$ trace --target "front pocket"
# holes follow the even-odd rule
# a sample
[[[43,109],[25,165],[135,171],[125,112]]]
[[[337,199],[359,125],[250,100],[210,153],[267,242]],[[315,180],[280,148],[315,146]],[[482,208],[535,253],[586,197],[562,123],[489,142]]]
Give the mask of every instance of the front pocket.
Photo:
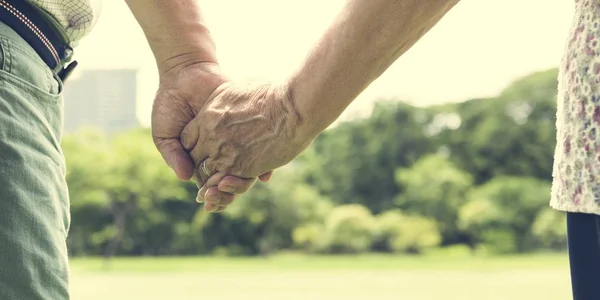
[[[22,38],[13,36],[17,33],[2,35],[5,32],[1,32],[7,28],[1,25],[0,30],[0,71],[4,80],[8,80],[16,86],[39,95],[43,95],[43,98],[48,98],[53,99],[61,95],[61,84],[50,69],[30,46]]]

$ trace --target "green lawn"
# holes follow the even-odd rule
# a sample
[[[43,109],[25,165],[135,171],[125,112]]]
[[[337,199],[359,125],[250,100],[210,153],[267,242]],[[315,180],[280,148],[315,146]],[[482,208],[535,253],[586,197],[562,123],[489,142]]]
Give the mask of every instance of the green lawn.
[[[261,300],[282,299],[312,299],[316,300],[359,299],[462,300],[467,299],[488,300],[528,300],[532,299],[557,300],[570,299],[570,287],[566,255],[552,255],[482,258],[435,256],[418,257],[402,256],[348,256],[312,257],[289,255],[270,258],[227,258],[213,257],[191,258],[147,258],[117,259],[112,261],[107,271],[100,259],[72,259],[72,291],[74,300],[125,299],[161,300],[166,299],[217,299],[221,300],[238,299]]]

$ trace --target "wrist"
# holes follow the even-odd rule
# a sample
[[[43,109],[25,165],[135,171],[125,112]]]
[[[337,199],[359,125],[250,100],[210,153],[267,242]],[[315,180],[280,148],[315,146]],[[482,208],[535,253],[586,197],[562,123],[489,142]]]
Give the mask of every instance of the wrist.
[[[148,41],[150,45],[156,61],[157,67],[160,73],[164,73],[175,68],[182,68],[191,65],[202,63],[208,63],[217,64],[216,47],[211,35],[205,27],[201,26],[195,28],[180,30],[185,33],[174,35],[169,35],[154,37],[148,37]]]
[[[199,5],[196,0],[179,0],[175,1],[165,0],[150,1],[144,0],[125,0],[127,4],[141,27],[151,48],[160,72],[167,72],[170,68],[192,63],[205,62],[216,62],[215,45],[202,15]]]
[[[161,97],[157,97],[156,99],[170,98],[172,100],[185,100],[185,105],[188,105],[196,113],[202,109],[215,93],[219,87],[230,81],[222,71],[217,63],[190,63],[182,64],[159,73],[159,91],[156,93],[168,95]]]
[[[291,80],[281,85],[281,89],[282,93],[285,93],[285,97],[280,98],[285,102],[282,110],[287,112],[288,135],[291,137],[292,143],[301,146],[312,142],[327,126],[324,127],[320,125],[320,112],[313,112],[310,106],[310,101],[307,100],[307,94],[299,91],[293,80]]]
[[[295,109],[298,116],[299,122],[296,134],[300,140],[313,140],[333,122],[336,118],[334,110],[328,106],[333,99],[329,99],[334,95],[326,95],[321,88],[315,86],[313,82],[303,80],[297,75],[291,77],[286,84],[286,87],[289,100]],[[326,99],[324,102],[322,99]]]

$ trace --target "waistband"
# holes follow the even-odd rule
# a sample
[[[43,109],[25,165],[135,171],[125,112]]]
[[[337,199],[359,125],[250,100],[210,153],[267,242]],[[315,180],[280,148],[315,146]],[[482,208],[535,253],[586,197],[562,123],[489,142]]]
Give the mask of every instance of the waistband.
[[[70,63],[73,53],[73,49],[69,46],[68,42],[61,34],[45,13],[38,8],[24,0],[0,0],[0,21],[8,26],[12,29],[35,50],[38,55],[61,80],[65,81],[77,65],[76,60]]]

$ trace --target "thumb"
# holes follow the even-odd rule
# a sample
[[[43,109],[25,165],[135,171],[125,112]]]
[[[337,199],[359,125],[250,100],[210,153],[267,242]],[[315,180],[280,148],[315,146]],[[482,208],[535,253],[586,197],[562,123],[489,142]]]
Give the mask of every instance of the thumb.
[[[155,138],[155,143],[158,150],[169,167],[172,168],[178,178],[183,181],[190,180],[193,174],[194,168],[194,164],[192,159],[181,143],[179,139],[173,138]]]
[[[269,182],[272,176],[273,172],[272,170],[268,172],[263,174],[258,177],[260,181],[265,182]]]

